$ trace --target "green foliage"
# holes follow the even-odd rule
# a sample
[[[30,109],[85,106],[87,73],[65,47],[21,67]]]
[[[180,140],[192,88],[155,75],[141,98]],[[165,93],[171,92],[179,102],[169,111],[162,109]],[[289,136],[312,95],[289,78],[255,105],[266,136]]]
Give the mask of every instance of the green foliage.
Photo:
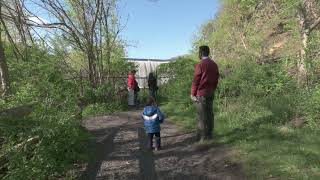
[[[88,144],[91,136],[81,125],[82,116],[106,114],[125,108],[126,78],[119,79],[113,77],[123,77],[133,65],[120,58],[125,56],[124,43],[118,37],[119,24],[116,11],[116,1],[112,0],[108,5],[108,15],[104,16],[108,22],[106,26],[96,23],[92,29],[96,32],[92,42],[88,36],[84,37],[78,34],[63,32],[59,33],[60,37],[49,36],[53,41],[49,42],[50,49],[40,45],[46,43],[33,36],[29,43],[29,35],[34,36],[34,32],[28,35],[27,45],[18,43],[22,41],[16,38],[16,36],[12,36],[15,46],[5,41],[5,54],[8,65],[11,85],[10,94],[0,101],[0,179],[54,179],[77,178],[69,174],[76,164],[84,164],[88,159],[89,151]],[[69,17],[71,22],[77,30],[67,29],[73,32],[82,32],[82,21],[77,14],[80,6],[73,1],[58,2]],[[90,86],[88,81],[84,76],[89,75],[84,71],[88,65],[88,55],[93,52],[92,60],[97,71],[93,72],[97,74],[98,88],[92,80]],[[22,52],[24,57],[15,57],[15,47]],[[92,13],[85,12],[86,20],[91,21]],[[71,40],[70,33],[77,37],[77,43]],[[85,6],[89,8],[90,2],[86,2]],[[14,34],[18,32],[12,29]],[[40,32],[39,36],[45,35]],[[93,9],[98,8],[93,5]],[[4,37],[2,40],[7,41]]]
[[[185,87],[190,85],[191,83],[192,78],[193,74],[193,68],[195,64],[195,61],[189,58],[179,58],[174,61],[170,63],[161,65],[158,70],[158,76],[163,77],[169,77],[169,81],[164,85],[166,86],[162,88],[166,90],[166,98],[174,101],[178,101],[180,103],[186,103],[190,102],[185,100],[185,96],[190,93],[190,88],[186,89]],[[179,91],[175,90],[179,89]]]
[[[310,93],[311,95],[306,98],[305,97],[305,102],[303,110],[305,111],[308,124],[308,126],[315,130],[318,130],[320,126],[320,114],[319,116],[320,108],[320,88],[318,84]]]
[[[126,86],[125,79],[120,80],[110,78],[107,82],[95,89],[90,88],[89,83],[85,79],[81,82],[76,78],[69,78],[75,75],[69,72],[74,72],[60,60],[62,57],[47,53],[47,49],[35,48],[30,49],[28,61],[16,60],[8,46],[6,53],[8,58],[10,75],[12,85],[11,90],[12,94],[4,99],[0,99],[0,110],[7,109],[28,105],[32,105],[32,113],[28,115],[23,113],[23,115],[14,114],[8,117],[4,116],[0,118],[0,135],[2,142],[0,149],[0,155],[7,157],[7,169],[1,172],[0,178],[9,179],[54,179],[67,176],[70,170],[74,168],[74,164],[87,162],[89,153],[89,141],[90,135],[80,125],[82,116],[99,115],[106,114],[125,109],[126,107]],[[109,72],[115,76],[124,76],[131,65],[121,59],[113,59],[111,63],[113,65]],[[81,98],[78,93],[83,86],[84,95]],[[79,100],[82,107],[85,106],[82,114],[79,105]],[[34,138],[37,140],[29,143],[28,140]],[[18,144],[23,144],[23,147],[15,148]]]
[[[287,1],[225,0],[221,9],[216,18],[205,23],[197,35],[193,45],[194,53],[196,56],[199,45],[209,45],[213,51],[213,57],[218,62],[221,76],[214,103],[215,115],[215,136],[219,142],[234,146],[239,152],[239,157],[249,175],[253,179],[266,179],[270,178],[287,179],[319,179],[319,148],[319,113],[320,109],[319,76],[319,29],[309,34],[307,54],[307,66],[308,78],[306,86],[298,86],[295,76],[296,69],[296,63],[300,60],[297,56],[301,49],[301,32],[296,16],[301,1],[293,0]],[[189,100],[189,91],[191,84],[193,66],[181,60],[177,60],[176,66],[172,62],[161,70],[175,75],[176,71],[186,76],[183,82],[174,75],[172,79],[176,84],[169,84],[165,86],[168,90],[163,92],[169,103],[163,105],[165,112],[169,114],[173,120],[189,128],[195,128],[194,116],[195,110]],[[296,121],[301,125],[295,125]],[[178,104],[181,100],[183,105]]]
[[[296,177],[303,178],[316,178],[318,169],[319,142],[315,137],[320,134],[318,130],[311,130],[315,123],[319,123],[312,120],[318,119],[319,105],[319,90],[312,92],[310,96],[297,86],[296,81],[285,72],[283,64],[271,64],[259,65],[248,60],[232,64],[219,61],[220,72],[222,76],[217,91],[214,105],[215,113],[215,135],[218,141],[222,143],[231,144],[239,149],[240,156],[245,165],[246,170],[253,179],[258,179],[271,176],[275,177],[286,178]],[[166,97],[167,103],[162,105],[163,110],[168,115],[170,119],[186,128],[193,129],[196,127],[195,119],[195,110],[189,98],[189,93],[192,77],[194,61],[180,58],[175,62],[160,67],[162,72],[172,72],[173,78],[165,86],[159,88],[167,88],[162,91],[162,96]],[[301,129],[295,129],[290,125],[293,120],[304,116],[309,117],[308,125]]]
[[[190,128],[194,128],[194,108],[191,101],[188,97],[190,93],[191,82],[193,77],[193,69],[196,62],[195,60],[191,59],[191,57],[180,57],[175,60],[169,63],[160,65],[160,66],[157,72],[159,77],[170,77],[167,83],[161,86],[160,86],[159,90],[160,102],[167,102],[166,106],[163,109],[167,116],[168,116],[184,126]]]
[[[86,155],[88,152],[87,146],[89,135],[80,126],[80,120],[78,114],[78,108],[76,103],[78,91],[77,82],[65,80],[65,68],[54,56],[47,53],[43,50],[34,48],[30,53],[28,61],[9,59],[9,69],[11,73],[12,89],[12,94],[0,103],[0,108],[4,109],[33,104],[32,113],[28,115],[21,116],[17,114],[13,115],[15,117],[0,117],[0,134],[4,141],[2,145],[0,153],[8,157],[7,170],[2,178],[7,179],[44,179],[58,177],[66,173],[72,168],[74,163],[83,162],[87,159]],[[27,142],[31,138],[35,138],[35,142]],[[23,144],[23,147],[14,148],[19,144]]]
[[[310,82],[309,81],[309,85],[315,84],[319,84],[320,82],[318,76],[319,78],[320,72],[320,54],[318,53],[320,48],[320,46],[318,42],[320,41],[320,31],[313,31],[309,36],[308,46],[307,51],[307,66],[309,74],[308,78]]]
[[[245,10],[254,9],[256,5],[261,1],[257,0],[238,0],[240,5],[241,5],[241,8],[242,6]]]
[[[82,114],[84,117],[101,115],[113,113],[113,112],[126,110],[127,106],[127,92],[126,79],[122,78],[121,79],[117,78],[110,78],[109,81],[95,89],[93,89],[87,84],[84,89],[84,96],[80,98],[86,106],[83,111]],[[128,65],[125,70],[122,68],[118,69],[119,73],[127,72]]]
[[[300,129],[296,129],[290,124],[297,119],[303,120],[303,117],[308,117],[308,113],[315,115],[318,107],[316,99],[313,99],[318,95],[310,96],[303,89],[299,88],[294,80],[284,72],[281,64],[259,65],[247,62],[243,64],[237,64],[229,75],[222,79],[218,91],[218,105],[215,124],[215,129],[221,143],[232,144],[240,151],[240,157],[245,166],[249,176],[253,179],[258,179],[272,177],[283,179],[297,178],[298,179],[316,179],[319,168],[318,164],[319,146],[318,138],[314,138],[319,135],[318,129],[310,128],[311,123]],[[237,95],[225,93],[225,84],[231,88],[238,88]],[[222,64],[222,72],[225,67]],[[312,105],[307,102],[313,102]]]

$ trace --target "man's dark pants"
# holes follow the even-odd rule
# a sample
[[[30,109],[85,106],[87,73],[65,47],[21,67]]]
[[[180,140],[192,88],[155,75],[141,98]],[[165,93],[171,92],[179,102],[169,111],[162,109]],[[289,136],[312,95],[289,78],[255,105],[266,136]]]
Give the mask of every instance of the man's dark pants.
[[[206,139],[211,139],[212,137],[212,132],[214,127],[214,123],[213,104],[213,94],[208,95],[196,97],[198,98],[198,102],[195,102],[195,104],[197,111],[198,130],[197,135],[198,133],[198,138],[203,140]]]
[[[155,135],[156,141],[156,148],[159,148],[157,149],[161,148],[161,141],[160,132],[156,132],[158,133],[148,133],[148,137],[147,146],[150,150],[151,149],[153,148],[153,138]]]

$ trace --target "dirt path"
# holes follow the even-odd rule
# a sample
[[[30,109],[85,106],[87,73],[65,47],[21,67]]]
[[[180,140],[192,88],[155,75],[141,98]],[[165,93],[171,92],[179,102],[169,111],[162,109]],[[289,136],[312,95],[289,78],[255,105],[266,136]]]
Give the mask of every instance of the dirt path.
[[[220,145],[210,144],[212,145],[202,145],[195,143],[195,134],[191,132],[184,132],[180,130],[174,125],[167,121],[163,124],[161,133],[163,150],[155,152],[147,151],[145,144],[146,137],[140,117],[140,111],[129,111],[131,112],[120,113],[110,116],[99,117],[91,118],[85,121],[84,125],[96,138],[94,157],[87,165],[80,179],[105,179],[109,180],[116,179],[122,180],[145,179],[151,180],[156,179],[160,180],[165,179],[165,180],[212,179],[223,179],[227,180],[236,179],[245,179],[242,173],[239,165],[232,163],[228,160],[231,155],[230,150]]]

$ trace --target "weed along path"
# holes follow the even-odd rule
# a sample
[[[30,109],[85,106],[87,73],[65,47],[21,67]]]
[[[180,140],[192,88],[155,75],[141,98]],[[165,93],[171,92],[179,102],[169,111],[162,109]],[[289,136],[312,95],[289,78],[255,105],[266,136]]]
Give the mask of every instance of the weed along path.
[[[86,165],[84,169],[81,173],[80,179],[97,179],[101,180],[105,179],[110,180],[116,179],[123,180],[141,179],[146,180],[165,180],[170,179],[174,180],[203,179],[219,179],[230,180],[234,179],[238,180],[245,179],[240,165],[230,161],[232,154],[230,149],[217,144],[199,144],[195,142],[195,134],[192,132],[185,132],[181,130],[173,124],[167,121],[162,124],[161,138],[163,150],[159,151],[149,151],[145,148],[146,136],[140,116],[140,111],[129,111],[108,116],[89,118],[82,123],[95,136],[94,151],[91,159]]]

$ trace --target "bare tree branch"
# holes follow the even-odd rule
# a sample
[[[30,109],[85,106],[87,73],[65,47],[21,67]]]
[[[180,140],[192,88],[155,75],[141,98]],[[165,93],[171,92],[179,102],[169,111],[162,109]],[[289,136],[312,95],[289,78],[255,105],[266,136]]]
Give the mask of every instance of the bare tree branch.
[[[313,31],[320,23],[320,18],[319,16],[317,20],[315,20],[315,21],[311,26],[310,24],[309,31],[308,29],[309,33]]]

